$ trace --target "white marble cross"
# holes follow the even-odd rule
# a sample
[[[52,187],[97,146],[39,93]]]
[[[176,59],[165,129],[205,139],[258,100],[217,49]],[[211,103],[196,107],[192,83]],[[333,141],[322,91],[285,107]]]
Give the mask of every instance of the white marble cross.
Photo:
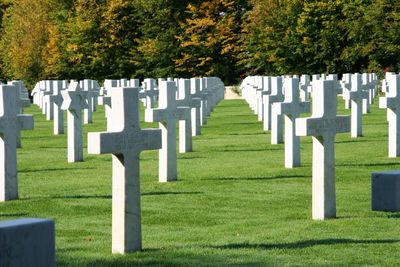
[[[273,113],[272,106],[274,103],[282,102],[284,100],[283,91],[283,82],[282,77],[272,77],[272,83],[271,94],[264,96],[264,115],[265,113],[264,120],[264,130],[268,125],[268,120],[270,120],[271,138],[271,144],[278,144],[283,143],[283,134],[282,115]]]
[[[264,114],[263,123],[264,130],[267,131],[271,130],[272,122],[272,116],[271,108],[273,103],[283,101],[282,86],[282,78],[280,77],[272,77],[271,80],[271,93],[268,95],[263,95]],[[277,132],[280,129],[276,128]]]
[[[179,99],[177,101],[177,107],[187,107],[190,109],[190,113],[186,119],[179,121],[179,152],[182,153],[189,152],[193,151],[192,144],[192,126],[197,122],[191,120],[196,120],[196,108],[200,107],[201,103],[201,99],[192,99],[190,92],[191,88],[191,83],[189,79],[179,79],[178,82]]]
[[[177,87],[175,81],[162,81],[159,87],[159,107],[156,109],[152,109],[146,108],[145,113],[145,122],[159,122],[159,127],[161,128],[162,136],[162,147],[159,151],[159,182],[165,182],[173,181],[177,180],[177,164],[176,141],[176,122],[179,120],[185,120],[190,114],[190,109],[186,107],[177,107],[176,98],[175,100]]]
[[[148,108],[154,108],[159,94],[159,90],[156,89],[156,82],[155,80],[151,78],[147,78],[146,80],[145,78],[143,83],[144,85],[145,101],[145,107]]]
[[[69,85],[68,90],[63,90],[62,92],[63,102],[61,108],[63,110],[67,110],[67,114],[68,156],[68,162],[76,162],[84,160],[83,159],[82,128],[82,110],[89,108],[87,101],[87,92],[82,90],[77,81],[72,81]]]
[[[337,116],[337,94],[335,90],[334,81],[315,81],[313,88],[312,117],[306,118],[300,118],[296,119],[296,135],[301,136],[312,136],[313,143],[312,176],[312,218],[316,220],[322,220],[328,218],[334,218],[336,214],[335,174],[335,163],[334,142],[336,133],[346,132],[350,131],[350,116]]]
[[[121,254],[141,250],[142,246],[141,229],[140,181],[140,153],[144,150],[152,150],[161,148],[161,131],[158,129],[141,129],[139,119],[139,107],[138,88],[126,88],[114,88],[110,94],[113,107],[109,115],[113,123],[107,124],[107,132],[88,133],[88,153],[93,154],[112,154],[112,252]]]
[[[191,83],[191,95],[192,99],[196,99],[200,101],[200,106],[197,106],[194,111],[193,110],[191,114],[196,113],[194,119],[192,114],[192,118],[192,136],[197,136],[201,134],[201,128],[202,122],[201,124],[202,104],[202,95],[200,92],[200,79],[198,78],[192,78],[190,79]]]
[[[354,138],[362,136],[362,107],[364,98],[368,97],[368,93],[362,89],[361,78],[361,74],[356,73],[351,76],[351,90],[343,90],[343,95],[345,100],[351,100],[351,137]]]
[[[15,104],[16,114],[22,114],[23,112],[24,107],[29,107],[30,105],[30,100],[28,96],[24,93],[23,94],[23,89],[22,87],[24,86],[22,81],[11,81],[6,84],[14,86],[17,88],[18,94],[17,100]],[[20,133],[21,132],[17,131],[16,135],[17,142],[16,144],[17,148],[21,148],[21,140]]]
[[[400,157],[400,75],[393,74],[387,77],[388,90],[385,97],[379,97],[379,108],[387,108],[388,132],[388,153],[389,157]]]
[[[54,81],[53,93],[54,99],[54,104],[53,108],[54,112],[53,131],[54,135],[64,134],[64,120],[63,111],[61,108],[63,100],[61,93],[61,92],[64,88],[63,87],[63,81],[59,80],[61,81]]]
[[[94,106],[95,103],[94,98],[98,98],[99,93],[95,87],[94,89],[94,81],[89,79],[86,79],[82,81],[81,80],[80,85],[83,90],[87,92],[87,96],[86,97],[88,105],[88,109],[84,109],[84,118],[83,120],[84,124],[89,124],[93,123],[93,111],[95,110]]]
[[[51,80],[47,80],[45,81],[45,85],[44,98],[46,119],[49,120],[53,120],[54,115],[53,110],[53,103],[54,99],[53,94],[53,81]]]
[[[18,100],[19,96],[18,88],[10,85],[0,85],[0,159],[0,200],[1,202],[18,198],[17,162],[16,144],[17,140],[17,134],[21,130],[31,130],[34,126],[33,115],[25,115],[17,114],[15,106]]]
[[[300,78],[300,97],[301,101],[309,101],[309,88],[311,85],[310,76],[306,74],[302,74]]]
[[[273,111],[280,115],[284,114],[285,128],[284,140],[285,164],[285,168],[291,168],[300,166],[300,137],[296,136],[295,119],[300,117],[300,113],[305,113],[310,111],[310,102],[300,102],[299,89],[299,78],[286,78],[285,81],[285,87],[284,102],[278,103],[273,103]]]

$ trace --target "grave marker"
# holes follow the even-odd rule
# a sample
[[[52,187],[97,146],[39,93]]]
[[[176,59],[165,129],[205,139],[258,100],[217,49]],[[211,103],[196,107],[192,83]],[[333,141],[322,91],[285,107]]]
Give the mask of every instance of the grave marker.
[[[183,120],[189,116],[190,112],[189,108],[183,107],[177,107],[176,99],[175,99],[177,87],[174,81],[164,81],[160,83],[159,92],[159,108],[153,109],[146,108],[145,113],[145,122],[159,122],[159,127],[161,128],[162,136],[162,147],[159,151],[159,182],[165,182],[173,181],[177,180],[177,164],[176,141],[176,120]]]
[[[15,106],[18,100],[19,93],[17,87],[10,85],[0,85],[0,160],[0,202],[19,198],[18,197],[17,161],[16,143],[17,145],[17,133],[21,130],[31,130],[34,126],[33,115],[27,115],[17,114]]]
[[[161,146],[161,131],[158,129],[141,129],[139,121],[139,107],[138,88],[115,88],[110,92],[112,104],[112,108],[109,117],[114,122],[107,125],[107,132],[88,133],[88,152],[91,154],[112,154],[112,253],[123,253],[141,250],[142,246],[141,237],[141,221],[139,157],[141,151],[159,149]]]
[[[284,102],[278,103],[273,103],[273,109],[276,113],[280,115],[284,115],[285,125],[284,145],[285,155],[285,168],[291,168],[300,166],[300,137],[296,136],[295,119],[300,117],[300,113],[310,112],[310,102],[300,102],[299,79],[297,78],[289,78],[285,80],[285,96]]]
[[[312,176],[312,218],[316,220],[322,220],[328,218],[334,218],[336,214],[335,174],[334,140],[336,133],[347,132],[350,130],[350,116],[337,116],[337,94],[335,90],[334,81],[321,80],[315,82],[313,88],[312,117],[306,118],[300,118],[296,119],[296,135],[301,136],[312,136],[313,143]]]
[[[400,75],[390,75],[387,79],[388,86],[388,90],[385,97],[379,97],[379,108],[387,108],[388,133],[388,151],[389,157],[400,157]]]
[[[62,93],[63,101],[61,109],[67,110],[67,118],[68,152],[68,162],[74,162],[83,161],[82,133],[82,110],[89,108],[87,101],[87,92],[82,90],[77,81],[72,81],[69,85],[68,90],[64,90],[60,93]]]

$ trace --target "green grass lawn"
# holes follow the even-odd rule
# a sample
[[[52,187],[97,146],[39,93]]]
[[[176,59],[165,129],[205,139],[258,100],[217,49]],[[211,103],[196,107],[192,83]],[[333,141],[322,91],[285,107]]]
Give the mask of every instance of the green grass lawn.
[[[142,225],[143,246],[144,251],[121,256],[111,254],[111,155],[87,155],[86,150],[86,132],[105,131],[104,109],[100,106],[94,115],[94,125],[84,125],[84,163],[67,163],[66,135],[52,136],[52,122],[47,121],[36,106],[26,109],[26,113],[35,115],[35,130],[22,132],[22,149],[18,149],[19,185],[20,200],[0,203],[0,221],[25,217],[53,218],[56,224],[57,266],[132,266],[136,265],[165,266],[259,266],[279,265],[301,266],[320,265],[350,266],[357,265],[380,266],[400,266],[400,213],[372,212],[370,206],[370,174],[374,171],[400,169],[400,159],[388,159],[386,111],[378,109],[376,100],[371,109],[372,113],[363,116],[364,128],[364,138],[350,139],[350,133],[336,135],[336,169],[337,219],[322,221],[311,221],[311,137],[302,138],[302,167],[294,169],[284,169],[283,145],[270,145],[270,133],[263,132],[262,125],[243,100],[221,101],[202,130],[202,135],[194,138],[194,152],[178,155],[178,182],[158,184],[158,151],[145,151],[141,155]],[[157,127],[157,124],[142,123],[142,127]],[[347,110],[340,109],[339,114],[350,114]],[[345,106],[340,100],[339,107]]]

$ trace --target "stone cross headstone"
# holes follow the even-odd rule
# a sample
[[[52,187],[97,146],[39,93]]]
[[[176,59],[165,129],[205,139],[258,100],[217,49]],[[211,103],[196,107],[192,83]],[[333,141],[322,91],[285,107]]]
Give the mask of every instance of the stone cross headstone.
[[[310,102],[300,102],[299,89],[299,78],[289,78],[285,80],[285,87],[284,102],[278,103],[273,103],[273,109],[276,113],[280,115],[284,114],[285,129],[284,140],[285,168],[291,168],[300,166],[300,137],[296,136],[295,119],[299,118],[301,113],[305,113],[310,111]]]
[[[63,82],[61,81],[54,81],[53,92],[54,99],[53,106],[54,104],[53,110],[54,110],[53,131],[54,135],[64,134],[64,118],[63,111],[61,108],[63,100],[61,92],[64,88],[63,87]]]
[[[344,90],[344,98],[351,100],[351,137],[354,138],[362,136],[362,107],[364,98],[368,97],[368,93],[362,89],[361,78],[360,74],[356,73],[351,76],[351,90]]]
[[[77,162],[83,160],[82,127],[82,110],[89,108],[87,101],[87,92],[82,90],[77,81],[72,81],[69,85],[68,89],[62,91],[63,103],[60,109],[67,110],[67,114],[68,156],[68,162]]]
[[[302,74],[300,78],[300,97],[301,101],[306,102],[304,101],[309,101],[309,88],[311,85],[310,76],[306,74]]]
[[[344,73],[340,82],[340,86],[342,87],[343,96],[345,103],[345,109],[350,109],[351,105],[351,100],[346,96],[349,96],[351,88],[351,80],[352,74],[350,73]]]
[[[201,126],[202,102],[202,95],[200,92],[200,79],[196,78],[192,78],[190,79],[191,85],[191,98],[194,99],[198,99],[195,101],[199,101],[199,105],[195,107],[194,111],[192,109],[192,114],[195,113],[192,116],[192,136],[197,136],[201,134]]]
[[[272,77],[272,83],[271,94],[265,96],[264,104],[265,106],[264,111],[265,115],[264,118],[264,129],[268,128],[268,122],[270,119],[271,139],[271,144],[279,144],[283,142],[282,115],[272,113],[272,107],[273,103],[283,102],[284,98],[283,94],[283,82],[282,77]]]
[[[45,109],[46,119],[49,120],[53,120],[54,115],[53,110],[53,103],[54,99],[53,94],[53,81],[51,80],[46,80],[45,83],[45,88],[44,97]]]
[[[301,136],[312,136],[313,143],[312,168],[312,218],[316,220],[322,220],[328,218],[334,218],[336,214],[335,174],[335,165],[334,142],[336,133],[346,132],[350,131],[350,116],[337,116],[337,94],[335,90],[334,81],[322,80],[315,82],[313,89],[312,117],[306,118],[300,118],[296,119],[296,135]]]
[[[154,108],[159,94],[159,90],[157,90],[156,82],[157,81],[151,78],[144,79],[144,83],[143,81],[144,87],[144,91],[146,99],[145,102],[145,107],[148,108]]]
[[[88,109],[84,109],[84,118],[83,120],[84,124],[89,124],[93,123],[93,119],[94,103],[93,98],[97,98],[98,94],[97,90],[93,87],[93,80],[87,79],[86,79],[80,82],[81,89],[82,88],[87,93],[86,97],[88,105]]]
[[[283,101],[282,88],[282,78],[280,77],[271,77],[271,93],[268,95],[263,95],[264,114],[263,123],[264,130],[268,131],[271,130],[271,118],[272,116],[271,107],[273,103]]]
[[[23,92],[23,88],[22,87],[24,86],[22,81],[11,81],[6,84],[14,86],[17,88],[18,94],[17,102],[15,104],[16,114],[22,114],[25,107],[29,107],[31,103],[29,98],[28,95]],[[17,142],[16,144],[17,148],[21,148],[21,140],[20,133],[21,132],[17,131],[17,137],[16,135]]]
[[[144,150],[160,149],[161,145],[161,131],[158,129],[141,129],[139,119],[139,107],[138,88],[115,88],[110,92],[112,104],[112,108],[109,117],[114,122],[107,125],[107,132],[88,133],[88,152],[91,154],[112,154],[112,252],[121,254],[141,250],[142,246],[141,229],[140,178],[139,155]]]
[[[186,107],[177,107],[176,98],[175,100],[177,87],[174,81],[164,81],[160,83],[159,94],[159,107],[156,109],[152,109],[146,108],[145,113],[145,122],[159,122],[159,127],[161,128],[162,136],[162,147],[159,151],[159,182],[165,182],[173,181],[177,180],[177,164],[176,141],[176,122],[180,120],[185,120],[190,114],[190,109]]]
[[[389,157],[400,157],[400,75],[390,75],[387,79],[388,86],[388,90],[385,96],[379,98],[379,108],[387,108],[388,132],[388,153]]]
[[[180,98],[177,101],[177,107],[188,107],[191,111],[188,118],[185,120],[179,120],[179,152],[182,153],[189,152],[193,151],[192,146],[192,136],[193,132],[191,127],[196,124],[196,108],[199,108],[201,105],[201,100],[196,98],[192,98],[190,93],[191,87],[191,81],[188,79],[179,79],[178,84],[178,89]]]
[[[0,85],[0,159],[0,200],[1,202],[18,198],[17,162],[17,155],[16,151],[17,137],[20,130],[31,130],[34,126],[33,115],[27,115],[17,114],[15,106],[18,100],[19,93],[17,87],[10,85]]]

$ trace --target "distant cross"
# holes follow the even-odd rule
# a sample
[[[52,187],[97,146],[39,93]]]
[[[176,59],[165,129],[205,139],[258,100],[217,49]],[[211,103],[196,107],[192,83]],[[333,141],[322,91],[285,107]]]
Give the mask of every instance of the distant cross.
[[[264,130],[267,131],[271,130],[271,109],[272,103],[279,102],[283,101],[282,88],[282,78],[280,77],[271,77],[271,93],[268,95],[264,95],[263,98],[264,112],[264,116],[263,120]]]
[[[282,115],[272,114],[272,107],[273,103],[283,102],[284,98],[283,93],[283,88],[282,77],[272,77],[272,83],[271,94],[265,96],[264,103],[265,107],[264,126],[265,130],[268,125],[268,121],[270,121],[271,137],[271,144],[278,144],[283,142],[282,119]]]
[[[180,98],[177,101],[177,107],[185,107],[189,108],[190,112],[189,111],[185,120],[179,120],[179,152],[182,153],[189,152],[193,151],[192,144],[192,128],[193,110],[195,113],[195,108],[200,106],[200,99],[192,99],[190,92],[190,79],[179,79],[178,84],[178,89]]]
[[[176,141],[176,122],[179,120],[185,120],[190,113],[190,109],[186,107],[177,107],[176,98],[176,83],[173,81],[164,81],[166,82],[161,82],[159,90],[159,108],[153,109],[146,108],[145,113],[145,122],[159,122],[159,127],[161,128],[162,136],[162,147],[159,151],[159,182],[165,182],[173,181],[177,180],[177,164]]]
[[[335,175],[335,165],[334,142],[336,133],[346,132],[350,131],[350,116],[337,116],[337,95],[333,81],[321,80],[315,82],[313,88],[312,117],[306,118],[300,118],[296,119],[296,135],[301,136],[312,136],[313,144],[312,181],[312,217],[316,220],[322,220],[328,218],[334,218],[336,214]]]
[[[343,90],[344,95],[344,99],[347,99],[351,101],[351,137],[355,138],[361,136],[362,136],[362,107],[364,98],[368,97],[368,93],[362,89],[361,78],[360,74],[356,73],[351,76],[351,90]]]
[[[61,108],[61,109],[69,111],[67,113],[67,117],[68,153],[68,162],[76,162],[84,160],[83,159],[82,128],[82,110],[89,108],[87,101],[87,92],[82,90],[78,82],[72,81],[69,86],[67,90],[62,91],[63,102]]]
[[[139,121],[139,109],[138,88],[116,88],[110,91],[112,106],[109,120],[114,122],[107,125],[107,132],[88,133],[88,152],[91,154],[112,154],[112,252],[122,254],[129,252],[137,251],[142,249],[141,227],[140,182],[140,153],[144,150],[160,149],[161,145],[161,131],[158,129],[141,129]]]
[[[145,107],[148,108],[154,108],[155,106],[156,101],[159,94],[159,90],[156,89],[156,82],[154,79],[148,78],[149,79],[145,79],[143,83],[144,83],[145,102]]]
[[[17,161],[16,145],[17,141],[17,134],[21,130],[31,130],[34,126],[33,115],[27,115],[17,114],[15,106],[18,100],[19,96],[18,88],[11,85],[0,85],[0,162],[0,200],[1,202],[14,199],[18,199]]]
[[[54,135],[64,134],[64,119],[63,112],[61,108],[63,100],[61,93],[61,92],[64,88],[63,87],[63,81],[54,81],[53,93],[54,101],[53,108],[54,112],[53,131]]]
[[[202,101],[200,91],[200,80],[197,78],[191,78],[190,81],[191,88],[190,92],[191,96],[195,103],[197,103],[192,111],[192,136],[197,136],[201,134],[201,103]]]
[[[387,108],[387,118],[389,127],[388,132],[388,151],[389,157],[400,157],[400,75],[391,75],[387,77],[388,90],[385,97],[379,97],[379,108]]]
[[[284,102],[278,103],[274,103],[272,108],[279,115],[283,114],[285,122],[284,148],[285,154],[285,168],[291,168],[300,166],[300,137],[296,136],[295,119],[299,118],[301,113],[305,113],[310,111],[310,102],[300,102],[299,89],[299,78],[287,78],[285,81],[285,87]]]
[[[46,119],[49,120],[53,120],[54,115],[53,110],[53,103],[54,99],[53,94],[53,81],[49,80],[46,80],[45,82],[45,86],[44,97],[45,109]]]

